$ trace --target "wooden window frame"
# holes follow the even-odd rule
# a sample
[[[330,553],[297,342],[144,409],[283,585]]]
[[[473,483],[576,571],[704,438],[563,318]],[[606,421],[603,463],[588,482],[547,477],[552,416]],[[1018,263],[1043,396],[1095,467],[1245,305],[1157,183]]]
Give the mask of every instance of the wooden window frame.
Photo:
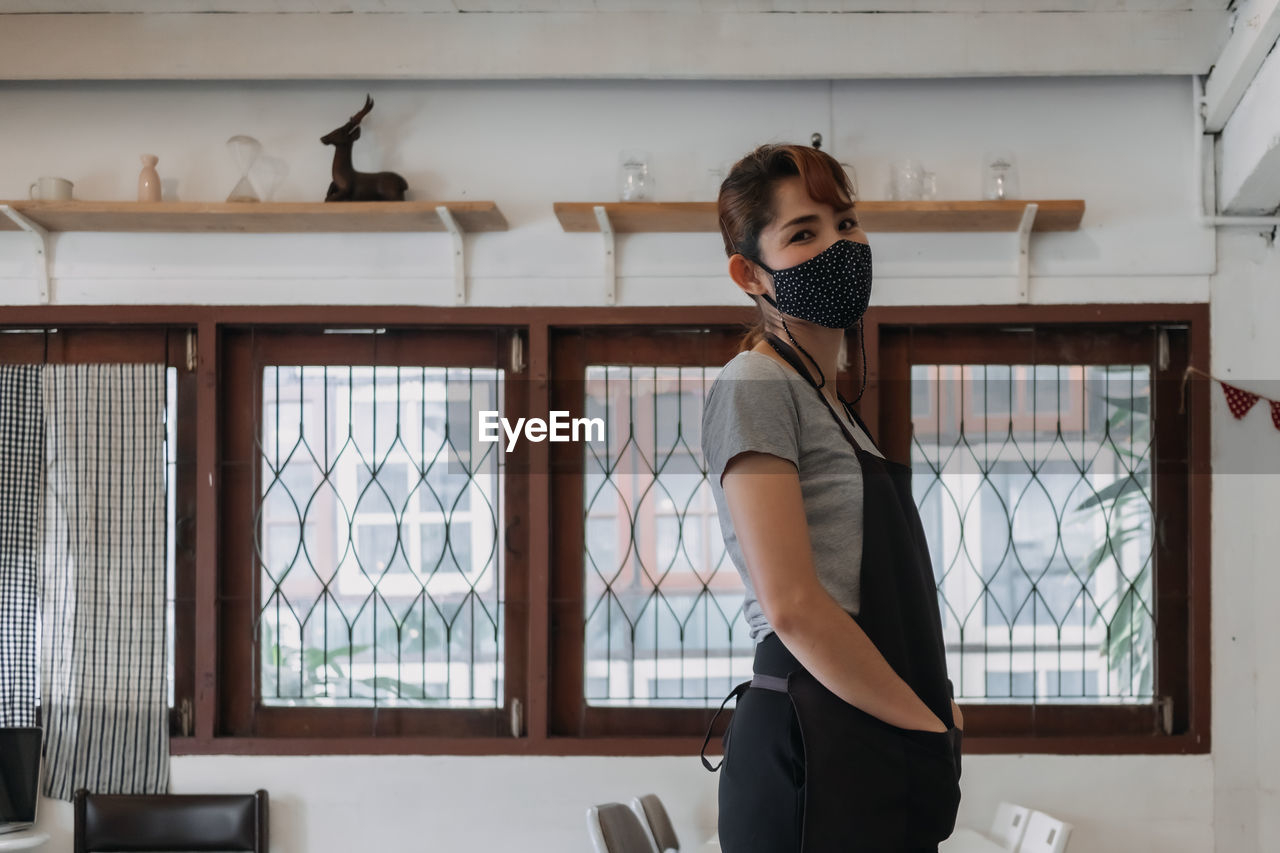
[[[223,330],[223,439],[220,472],[222,560],[219,582],[220,683],[218,716],[220,735],[241,738],[361,738],[431,737],[448,738],[500,737],[509,728],[512,702],[525,694],[524,674],[527,598],[521,582],[528,553],[501,535],[504,607],[503,698],[499,708],[307,707],[268,706],[255,701],[255,685],[243,673],[257,673],[253,627],[261,598],[260,575],[253,551],[253,529],[258,500],[256,474],[260,459],[253,445],[261,427],[256,415],[263,410],[262,369],[274,365],[478,368],[502,368],[501,357],[510,341],[506,329],[391,328],[365,334],[327,334],[324,329],[261,329],[250,327]],[[524,383],[504,381],[503,412],[522,412]],[[514,505],[507,490],[505,524],[526,511],[518,502]],[[518,466],[520,445],[506,459]]]
[[[882,449],[893,459],[910,459],[911,421],[910,376],[913,363],[1023,364],[1040,363],[1097,364],[1120,362],[1151,365],[1154,543],[1156,566],[1152,603],[1156,613],[1155,701],[1140,704],[988,703],[965,705],[966,749],[982,752],[1194,753],[1208,751],[1209,482],[1209,426],[1204,387],[1189,386],[1186,412],[1178,413],[1185,364],[1208,362],[1207,309],[1197,305],[1178,313],[1167,306],[1121,305],[921,309],[889,308],[880,310],[875,326],[877,365],[871,416],[880,428]],[[1143,326],[1171,326],[1168,365],[1161,368],[1153,351],[1153,334]],[[1080,331],[1089,328],[1111,330],[1118,338],[1103,348],[1080,347]],[[1035,336],[995,335],[997,329],[1023,329],[1035,327]],[[1169,714],[1170,733],[1163,732],[1164,715]],[[1178,418],[1185,419],[1186,431],[1177,430]]]
[[[425,726],[404,730],[379,721],[376,733],[314,729],[277,735],[243,734],[233,686],[236,647],[226,639],[244,596],[227,573],[229,519],[223,516],[230,465],[226,433],[237,427],[228,382],[238,336],[253,328],[269,334],[322,327],[508,330],[520,337],[526,366],[520,375],[507,374],[507,392],[524,396],[510,412],[548,413],[572,387],[556,346],[581,328],[710,330],[733,342],[757,316],[754,308],[713,306],[573,308],[480,308],[440,306],[151,306],[15,306],[4,309],[3,327],[46,326],[107,334],[164,328],[196,328],[197,369],[182,378],[180,442],[194,441],[193,476],[180,475],[195,522],[192,572],[180,573],[178,596],[193,603],[179,630],[178,661],[190,660],[178,698],[189,692],[194,708],[194,733],[171,736],[171,754],[387,754],[696,755],[713,709],[610,709],[584,729],[565,685],[565,638],[583,621],[563,554],[580,534],[561,526],[559,513],[572,503],[574,477],[560,477],[558,453],[573,445],[525,444],[527,456],[507,469],[517,475],[506,483],[508,570],[506,589],[509,629],[522,609],[525,641],[518,650],[508,643],[506,655],[519,655],[522,678],[505,680],[523,704],[520,737],[513,737],[504,718],[500,736],[480,731],[453,735]],[[1076,724],[1103,708],[1036,705],[1034,729],[1026,727],[1029,706],[966,707],[966,753],[1144,754],[1209,752],[1210,476],[1209,383],[1197,381],[1186,384],[1188,485],[1172,497],[1157,486],[1157,501],[1181,500],[1184,515],[1165,524],[1186,531],[1186,577],[1155,590],[1162,618],[1180,608],[1187,614],[1182,642],[1160,647],[1156,693],[1166,693],[1165,666],[1182,667],[1186,700],[1172,703],[1173,735],[1152,734],[1150,709],[1131,733],[1090,733]],[[865,316],[868,386],[858,408],[890,456],[903,459],[902,402],[893,397],[909,384],[890,382],[895,330],[910,327],[946,330],[969,326],[1122,323],[1186,324],[1190,363],[1208,365],[1210,315],[1206,303],[1113,305],[876,307]],[[848,399],[856,397],[862,369],[856,346],[849,347],[851,365],[836,381]],[[1159,393],[1158,413],[1178,412],[1177,393]],[[580,477],[573,517],[581,519]],[[581,549],[575,567],[581,585]],[[523,553],[520,573],[512,570]]]

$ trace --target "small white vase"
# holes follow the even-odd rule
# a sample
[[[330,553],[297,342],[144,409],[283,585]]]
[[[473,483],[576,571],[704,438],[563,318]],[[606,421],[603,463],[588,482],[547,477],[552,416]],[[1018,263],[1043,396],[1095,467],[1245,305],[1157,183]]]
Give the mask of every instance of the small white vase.
[[[139,175],[138,188],[138,202],[161,202],[161,188],[160,179],[155,167],[158,161],[158,156],[147,154],[141,156],[141,160],[144,165]]]

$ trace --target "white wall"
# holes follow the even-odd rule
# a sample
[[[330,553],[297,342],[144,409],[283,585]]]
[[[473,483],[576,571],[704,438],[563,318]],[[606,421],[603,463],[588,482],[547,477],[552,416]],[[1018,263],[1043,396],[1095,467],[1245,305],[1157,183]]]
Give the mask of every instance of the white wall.
[[[1016,150],[1025,197],[1085,198],[1088,208],[1079,231],[1032,239],[1033,302],[1212,301],[1214,337],[1210,372],[1242,381],[1276,378],[1280,344],[1265,336],[1280,311],[1278,252],[1253,230],[1207,231],[1194,221],[1190,83],[1185,78],[1079,78],[1069,79],[819,82],[201,83],[1,84],[0,198],[21,198],[36,175],[59,174],[74,180],[80,199],[132,199],[141,152],[158,153],[168,198],[221,201],[237,179],[222,142],[233,133],[252,133],[291,169],[277,200],[319,200],[328,182],[329,153],[316,139],[357,109],[369,89],[378,101],[356,150],[357,167],[401,170],[419,199],[497,199],[512,230],[467,238],[473,305],[602,304],[599,237],[562,233],[550,204],[612,198],[617,150],[632,146],[652,149],[661,200],[710,198],[705,170],[770,139],[806,142],[815,129],[824,133],[827,149],[855,167],[865,199],[882,199],[888,160],[911,153],[939,173],[940,198],[977,198],[980,154],[992,144]],[[1215,478],[1213,501],[1213,754],[1195,756],[966,756],[960,823],[985,826],[998,799],[1007,797],[1051,811],[1077,825],[1072,850],[1259,851],[1280,849],[1274,713],[1280,679],[1267,652],[1280,646],[1280,630],[1264,608],[1277,599],[1277,462],[1268,477],[1241,473]],[[174,758],[174,792],[270,789],[276,850],[289,853],[379,849],[585,850],[584,806],[652,790],[664,796],[686,845],[714,831],[715,780],[693,756],[655,758],[455,757],[211,757]],[[54,238],[54,301],[64,303],[451,303],[450,251],[444,235],[214,236],[64,234]],[[1016,246],[1012,235],[872,235],[877,267],[873,304],[974,304],[1012,301]],[[745,304],[726,276],[718,234],[620,237],[620,304]],[[1213,396],[1214,458],[1244,447],[1276,463],[1280,440],[1261,406],[1237,423]],[[21,234],[0,234],[0,306],[35,301],[29,246]],[[70,837],[70,806],[46,801],[41,823],[61,840]]]
[[[617,154],[625,146],[651,149],[660,200],[711,199],[707,170],[765,141],[808,141],[813,130],[823,132],[828,150],[854,167],[865,199],[883,199],[889,161],[915,154],[938,173],[940,198],[977,198],[982,152],[997,144],[1017,151],[1023,192],[1027,197],[1084,198],[1088,206],[1081,232],[1036,236],[1032,254],[1035,302],[1205,300],[1214,263],[1213,234],[1192,222],[1190,84],[1180,78],[1079,78],[1068,80],[989,80],[826,82],[618,82],[580,81],[302,84],[168,83],[5,84],[0,90],[7,131],[1,141],[0,198],[22,198],[37,175],[64,175],[82,199],[135,199],[140,153],[157,153],[167,199],[221,202],[238,179],[224,142],[232,134],[253,134],[289,171],[276,200],[321,200],[329,181],[331,153],[317,138],[347,119],[374,89],[376,103],[354,152],[357,168],[400,170],[410,182],[410,199],[496,199],[512,230],[467,238],[472,304],[603,304],[599,235],[564,233],[552,212],[552,202],[614,199]],[[167,236],[70,233],[53,238],[54,301],[68,303],[155,302],[215,303],[451,303],[451,249],[446,235]],[[876,235],[876,304],[1006,302],[1013,296],[1016,243],[1011,235]],[[719,234],[632,235],[619,239],[620,304],[746,304],[726,277]],[[20,233],[0,233],[0,304],[35,300],[28,241]]]
[[[1280,849],[1280,740],[1275,722],[1280,693],[1280,670],[1275,653],[1280,647],[1280,625],[1271,606],[1280,592],[1280,531],[1275,523],[1280,497],[1280,433],[1273,428],[1265,401],[1260,401],[1242,420],[1234,420],[1217,388],[1213,398],[1213,458],[1223,473],[1214,475],[1212,508],[1213,620],[1213,744],[1218,850],[1228,850],[1222,839],[1233,839],[1236,849],[1267,851]],[[1222,267],[1212,281],[1211,324],[1214,329],[1211,358],[1213,375],[1280,400],[1280,344],[1268,328],[1280,314],[1280,252],[1255,229],[1233,228],[1220,239]]]
[[[696,756],[641,758],[466,757],[281,757],[247,758],[216,756],[173,758],[171,790],[176,793],[242,792],[264,787],[270,792],[272,850],[278,853],[373,851],[581,851],[590,851],[584,818],[586,806],[656,792],[665,800],[683,848],[694,853],[715,830],[717,777],[703,769]],[[959,825],[986,827],[999,799],[1008,798],[1058,814],[1077,825],[1069,849],[1086,851],[1213,851],[1213,772],[1210,757],[1016,756],[965,756]],[[52,837],[47,850],[69,850],[72,820],[70,803],[44,800],[40,824]]]

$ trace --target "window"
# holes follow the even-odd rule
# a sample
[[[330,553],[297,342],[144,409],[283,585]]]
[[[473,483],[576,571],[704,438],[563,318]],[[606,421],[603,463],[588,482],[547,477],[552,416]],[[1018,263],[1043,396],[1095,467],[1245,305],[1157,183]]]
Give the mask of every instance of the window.
[[[505,592],[508,568],[499,532],[506,527],[501,445],[479,441],[480,412],[507,410],[504,372],[496,363],[493,333],[427,332],[380,330],[292,333],[247,332],[229,337],[230,380],[241,414],[227,437],[224,506],[241,530],[224,556],[224,581],[238,602],[226,624],[237,632],[230,648],[252,678],[228,682],[226,712],[236,734],[278,736],[290,732],[381,733],[495,734],[508,707],[509,662]]]
[[[971,700],[1008,699],[1037,701],[1118,698],[1151,699],[1152,608],[1149,570],[1154,519],[1149,500],[1150,436],[1150,369],[1145,365],[916,365],[912,366],[914,456],[918,502],[929,533],[932,560],[940,574],[946,624],[957,632],[952,645],[963,649],[965,635],[982,637],[981,662],[965,649],[953,660],[961,697]],[[947,419],[916,402],[937,395],[952,399],[985,399],[968,388],[988,381],[997,373],[1017,390],[994,411],[943,409]],[[1053,667],[1074,665],[1078,693],[1064,692]],[[977,673],[985,680],[986,690],[966,691],[963,682]],[[1122,611],[1135,633],[1123,634],[1115,620]],[[941,383],[958,386],[959,394],[934,390]],[[1112,661],[1098,655],[1110,637]],[[1053,679],[1034,679],[1036,673],[1054,673]],[[1120,670],[1131,663],[1131,678]]]
[[[498,483],[495,451],[479,455],[480,464],[468,467],[472,449],[465,422],[451,433],[443,416],[451,396],[469,395],[478,409],[496,409],[502,378],[493,369],[359,366],[319,367],[267,365],[262,371],[260,560],[261,696],[265,705],[311,706],[388,704],[457,707],[496,705],[501,694],[500,569],[495,543]]]
[[[890,383],[903,376],[911,391],[889,395],[898,402],[880,415],[889,438],[909,437],[909,446],[891,448],[914,466],[913,490],[929,543],[956,699],[973,707],[965,721],[994,722],[1004,735],[1036,734],[1047,705],[1061,709],[1048,723],[1063,734],[1155,733],[1171,713],[1185,717],[1192,703],[1185,646],[1187,602],[1173,600],[1190,573],[1189,545],[1179,521],[1189,512],[1188,415],[1177,411],[1178,382],[1188,357],[1188,335],[1183,325],[1135,325],[947,328],[912,326],[881,328]]]

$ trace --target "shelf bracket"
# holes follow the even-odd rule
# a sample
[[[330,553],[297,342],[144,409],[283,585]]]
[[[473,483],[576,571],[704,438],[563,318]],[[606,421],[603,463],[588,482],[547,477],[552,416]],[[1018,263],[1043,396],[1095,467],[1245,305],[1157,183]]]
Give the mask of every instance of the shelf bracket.
[[[1029,249],[1030,237],[1035,218],[1038,211],[1038,204],[1033,202],[1025,205],[1017,233],[1018,245],[1017,271],[1018,285],[1018,298],[1024,304],[1029,303]]]
[[[48,304],[50,299],[49,286],[49,266],[48,233],[46,229],[24,216],[9,205],[0,205],[0,211],[24,231],[31,235],[33,241],[35,257],[35,269],[37,280],[39,298],[40,304]]]
[[[601,205],[594,205],[593,210],[602,235],[604,248],[605,302],[609,305],[615,304],[616,296],[617,273],[615,247],[615,232],[611,224],[606,208]]]
[[[448,207],[440,204],[435,209],[445,228],[451,236],[453,248],[453,260],[455,303],[459,305],[465,304],[467,300],[466,277],[466,270],[462,232]]]

